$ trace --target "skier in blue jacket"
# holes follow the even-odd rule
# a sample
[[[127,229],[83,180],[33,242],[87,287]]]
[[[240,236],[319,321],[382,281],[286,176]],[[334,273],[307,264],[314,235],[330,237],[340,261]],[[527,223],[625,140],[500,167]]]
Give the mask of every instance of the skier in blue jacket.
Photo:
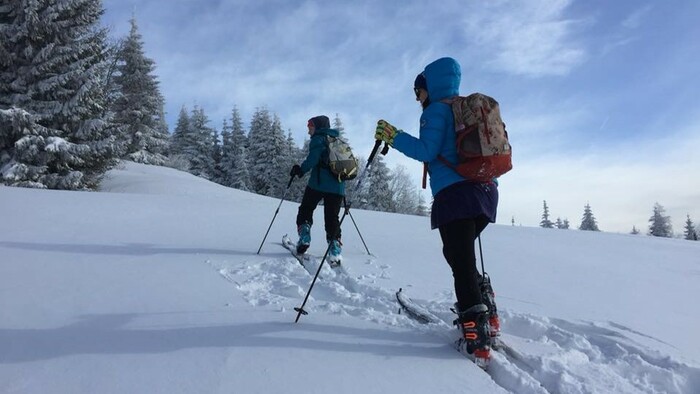
[[[400,130],[383,120],[378,121],[375,138],[384,141],[407,156],[427,164],[433,198],[430,227],[439,229],[443,245],[443,254],[453,273],[459,323],[469,352],[488,360],[490,353],[489,345],[490,341],[488,308],[483,301],[479,283],[480,277],[476,267],[475,240],[488,224],[495,222],[498,199],[496,182],[476,183],[464,178],[437,157],[441,156],[451,163],[457,163],[457,156],[453,113],[450,105],[440,101],[459,95],[461,69],[456,60],[446,57],[430,63],[416,79],[414,85],[414,92],[423,109],[418,138]]]
[[[345,190],[345,181],[341,181],[332,174],[328,165],[324,165],[324,157],[328,157],[328,147],[327,136],[336,137],[340,136],[338,130],[330,128],[330,122],[328,116],[323,115],[310,118],[307,124],[308,132],[311,137],[309,147],[309,152],[305,160],[300,164],[293,165],[289,175],[301,177],[307,172],[311,172],[298,212],[296,220],[299,238],[297,245],[297,252],[302,255],[309,248],[311,239],[310,232],[313,221],[313,213],[320,201],[324,200],[324,212],[326,239],[330,246],[328,259],[332,265],[339,264],[342,259],[341,252],[341,233],[339,225],[339,211],[344,200]]]

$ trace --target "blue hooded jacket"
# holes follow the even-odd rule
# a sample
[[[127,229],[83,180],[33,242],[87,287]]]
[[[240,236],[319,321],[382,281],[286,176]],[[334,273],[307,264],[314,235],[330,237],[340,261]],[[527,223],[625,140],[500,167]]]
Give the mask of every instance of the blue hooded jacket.
[[[426,66],[423,74],[426,79],[429,97],[431,103],[423,112],[420,118],[420,124],[419,139],[405,132],[397,134],[392,146],[409,157],[428,164],[428,169],[430,176],[430,185],[433,197],[445,187],[466,180],[438,159],[439,154],[453,164],[457,162],[457,153],[455,143],[454,117],[450,105],[439,101],[445,99],[459,95],[459,88],[461,77],[461,70],[459,65],[454,59],[446,57],[437,60]]]
[[[300,166],[304,174],[311,171],[308,183],[309,187],[317,191],[341,195],[345,196],[345,181],[340,181],[333,175],[328,167],[323,165],[323,159],[327,152],[328,147],[327,136],[338,137],[339,133],[336,129],[326,128],[321,128],[315,130],[310,140],[309,147],[309,153]]]
[[[431,227],[435,229],[455,220],[473,218],[484,216],[491,222],[495,222],[498,202],[498,192],[496,182],[483,184],[470,182],[440,160],[437,156],[442,156],[448,161],[456,164],[458,159],[456,145],[456,136],[454,126],[454,118],[451,106],[439,101],[458,95],[461,73],[459,64],[453,58],[441,58],[427,65],[423,73],[427,87],[430,103],[421,114],[419,139],[403,131],[394,138],[393,147],[411,158],[428,163],[431,190],[434,198],[431,213]]]

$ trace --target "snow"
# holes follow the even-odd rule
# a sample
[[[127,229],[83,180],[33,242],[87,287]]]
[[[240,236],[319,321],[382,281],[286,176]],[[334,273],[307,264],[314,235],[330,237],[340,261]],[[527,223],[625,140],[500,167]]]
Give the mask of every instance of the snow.
[[[128,163],[108,174],[99,193],[42,190],[0,187],[0,393],[446,393],[469,392],[492,393],[700,393],[699,309],[700,243],[653,237],[493,225],[482,236],[485,264],[495,289],[505,340],[519,355],[495,353],[488,375],[453,349],[450,343],[457,333],[448,323],[429,326],[416,323],[399,313],[393,294],[399,289],[446,321],[451,320],[452,282],[437,232],[430,231],[428,218],[357,210],[350,211],[372,254],[368,255],[351,220],[343,222],[344,272],[324,267],[298,324],[293,308],[301,304],[313,277],[279,244],[284,233],[294,234],[297,204],[284,201],[259,255],[257,251],[280,201],[224,187],[173,169]],[[321,211],[316,213],[310,253],[321,256],[325,246]]]

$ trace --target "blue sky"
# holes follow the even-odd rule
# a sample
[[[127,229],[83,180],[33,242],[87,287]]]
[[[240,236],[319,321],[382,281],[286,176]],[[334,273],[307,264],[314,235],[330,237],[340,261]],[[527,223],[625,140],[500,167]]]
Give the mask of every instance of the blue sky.
[[[542,200],[547,200],[552,218],[568,218],[573,226],[580,224],[584,205],[589,202],[603,231],[629,232],[633,225],[645,232],[654,202],[660,202],[671,216],[675,232],[681,232],[688,213],[696,223],[700,222],[700,93],[700,26],[700,2],[673,0],[661,3],[649,1],[580,1],[556,0],[502,1],[307,1],[201,1],[105,0],[104,24],[112,29],[113,38],[128,34],[130,16],[135,14],[148,56],[155,60],[171,129],[181,107],[200,105],[218,129],[236,104],[247,123],[256,107],[268,106],[301,145],[306,135],[306,119],[319,114],[340,115],[355,151],[366,157],[372,147],[375,122],[382,118],[416,136],[420,111],[412,91],[413,78],[430,62],[442,56],[452,56],[462,64],[461,94],[479,91],[497,98],[514,148],[514,170],[502,177],[498,223],[536,226],[542,217]],[[405,165],[418,183],[422,166],[392,150],[386,158],[390,165]]]

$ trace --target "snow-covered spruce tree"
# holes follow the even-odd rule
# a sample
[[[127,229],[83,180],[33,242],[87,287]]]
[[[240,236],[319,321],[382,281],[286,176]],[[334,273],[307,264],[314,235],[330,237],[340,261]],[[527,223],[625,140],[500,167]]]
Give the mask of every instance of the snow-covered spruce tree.
[[[276,152],[279,152],[275,161],[270,163],[272,167],[272,172],[277,175],[271,181],[271,188],[268,195],[278,198],[283,197],[290,179],[289,172],[291,168],[297,161],[298,149],[295,145],[292,136],[285,136],[278,114],[273,114],[272,133],[275,136],[282,136],[282,138],[276,138],[272,140],[274,145],[270,147]]]
[[[184,105],[180,111],[174,132],[170,137],[168,160],[166,164],[169,166],[180,170],[189,172],[190,168],[190,163],[185,153],[186,142],[187,136],[190,131],[190,120],[187,109]]]
[[[409,174],[405,166],[401,165],[397,165],[392,173],[392,176],[389,183],[390,189],[394,198],[395,212],[406,214],[415,214],[418,208],[418,191]]]
[[[415,214],[419,216],[429,216],[430,214],[430,210],[422,193],[417,188],[417,200],[418,202]]]
[[[231,139],[232,135],[231,131],[231,127],[226,119],[224,119],[221,131],[221,140],[220,159],[218,164],[217,162],[217,172],[220,177],[216,179],[216,182],[225,186],[229,186],[229,172],[231,161],[232,152],[231,145]]]
[[[184,147],[183,156],[190,162],[190,173],[208,179],[213,179],[214,175],[215,164],[216,134],[216,130],[208,126],[209,120],[203,109],[199,107],[195,107],[192,111],[189,121],[189,128],[184,137]]]
[[[630,234],[635,235],[639,234],[640,232],[636,227],[634,224],[633,227],[630,233]]]
[[[250,175],[248,169],[247,147],[248,141],[239,110],[235,107],[232,112],[231,147],[231,157],[230,168],[228,169],[230,186],[241,190],[250,191]]]
[[[248,152],[250,183],[251,191],[264,195],[272,195],[278,191],[280,182],[289,182],[289,169],[282,171],[278,163],[284,154],[285,137],[281,128],[274,125],[269,110],[264,107],[256,110],[252,119],[248,139],[249,148]]]
[[[555,223],[555,227],[559,229],[569,229],[570,227],[570,225],[568,219],[562,219],[558,217]]]
[[[55,136],[55,131],[47,128],[37,123],[37,117],[24,110],[17,108],[6,109],[0,109],[0,171],[3,183],[14,186],[38,188],[46,188],[48,179],[54,174],[47,173],[48,165],[55,160],[54,154],[68,151],[67,158],[71,159],[79,156],[89,149],[87,146],[67,143],[64,139]],[[79,172],[73,172],[71,176],[64,177],[65,182],[79,182],[82,176]]]
[[[374,159],[370,170],[369,177],[364,180],[369,183],[368,187],[366,209],[385,212],[395,212],[395,205],[394,200],[390,186],[391,176],[390,170],[385,163],[382,155],[376,155]]]
[[[659,237],[672,237],[673,234],[670,216],[665,216],[665,208],[657,202],[654,205],[653,209],[653,213],[649,220],[649,228],[648,235]]]
[[[583,216],[582,221],[579,227],[579,230],[588,231],[600,231],[598,227],[597,222],[593,214],[589,203],[587,203],[584,208],[584,212]]]
[[[309,148],[308,141],[305,141],[304,147],[299,148],[294,141],[290,130],[287,137],[287,146],[289,158],[287,165],[287,175],[292,165],[301,163],[307,157]],[[301,202],[307,183],[307,179],[302,180],[295,178],[291,185],[287,195],[289,200],[292,201]],[[289,178],[287,177],[287,183]]]
[[[212,134],[213,146],[212,151],[213,167],[211,171],[210,179],[215,182],[220,183],[224,176],[221,165],[222,155],[222,144],[220,136],[218,132],[215,128],[211,128]]]
[[[698,235],[697,235],[695,227],[692,220],[691,219],[689,214],[688,213],[685,226],[684,235],[684,239],[689,240],[693,240],[697,241],[698,239]]]
[[[568,219],[566,218],[564,218],[561,227],[558,228],[563,229],[569,229],[570,227],[570,223]]]
[[[3,112],[4,124],[14,124],[1,130],[3,142],[0,154],[0,176],[5,184],[59,189],[83,189],[96,187],[102,175],[115,163],[119,148],[106,117],[106,77],[108,70],[106,38],[106,30],[99,28],[99,20],[103,12],[101,0],[6,0],[0,8],[0,108]]]
[[[159,90],[159,84],[154,74],[155,62],[145,56],[142,37],[139,33],[136,20],[132,17],[130,35],[124,40],[117,55],[117,73],[114,79],[120,93],[113,105],[114,121],[119,131],[119,136],[125,143],[126,147],[125,158],[145,164],[163,165],[166,161],[168,138],[167,126],[164,119],[164,99]]]
[[[344,131],[345,129],[341,120],[338,113],[337,112],[333,121],[332,127],[338,131],[340,137],[345,139],[345,133]]]
[[[549,219],[549,209],[545,199],[543,202],[543,212],[542,219],[540,223],[540,227],[547,228],[552,228],[554,227],[554,223]]]

